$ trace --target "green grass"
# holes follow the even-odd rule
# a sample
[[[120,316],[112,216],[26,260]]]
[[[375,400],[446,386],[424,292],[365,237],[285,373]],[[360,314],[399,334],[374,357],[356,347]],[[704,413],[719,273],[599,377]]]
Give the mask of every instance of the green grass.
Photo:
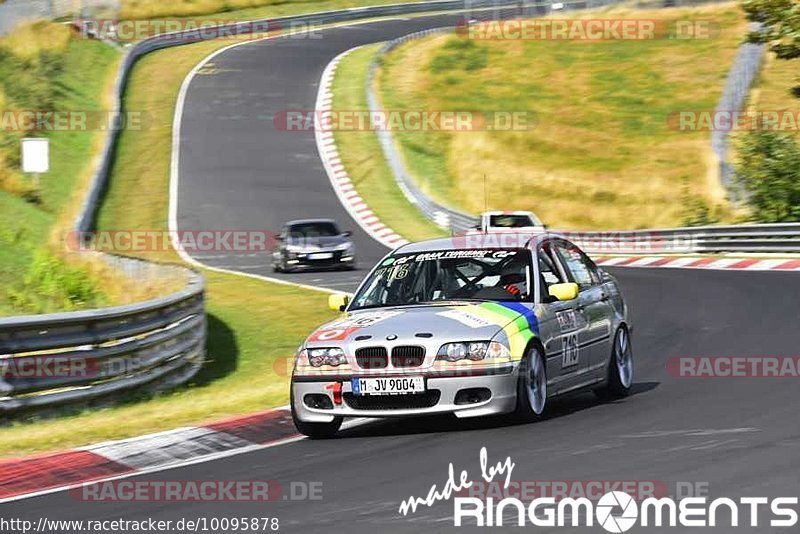
[[[78,200],[79,185],[87,180],[91,171],[91,161],[103,136],[103,132],[60,131],[43,134],[50,139],[50,172],[41,176],[41,187],[38,193],[33,193],[30,180],[19,172],[19,140],[26,134],[15,131],[0,133],[0,281],[0,315],[35,313],[90,307],[108,302],[102,292],[86,287],[92,298],[72,301],[45,285],[42,268],[57,277],[63,275],[88,276],[89,270],[69,265],[51,245],[60,237],[52,234],[64,231],[63,218]],[[26,27],[0,42],[0,103],[3,110],[53,109],[60,110],[103,110],[103,95],[119,60],[119,52],[98,42],[62,36],[57,44],[38,42],[28,36],[35,31],[61,33],[61,25],[39,24],[34,27]],[[43,63],[47,58],[58,67],[46,67]]]
[[[603,18],[620,17],[643,19],[709,19],[719,24],[721,31],[712,39],[579,42],[569,41],[477,41],[458,36],[435,36],[405,44],[385,57],[378,82],[384,109],[470,110],[526,112],[538,118],[534,129],[519,131],[433,132],[399,132],[394,136],[418,185],[441,201],[474,213],[484,210],[483,177],[487,176],[490,209],[533,209],[548,225],[558,228],[637,228],[680,225],[687,217],[686,206],[707,204],[718,218],[730,219],[734,217],[724,198],[709,145],[709,132],[679,132],[667,124],[669,113],[681,110],[713,110],[737,47],[745,33],[746,21],[736,4],[645,11],[615,7],[601,12]],[[599,17],[585,11],[569,17]]]
[[[372,131],[336,131],[335,138],[344,165],[358,193],[384,224],[397,231],[407,239],[417,241],[446,235],[446,233],[425,218],[416,207],[409,203],[397,185],[387,164],[377,138]],[[367,67],[380,45],[379,44],[358,49],[344,58],[337,67],[333,87],[333,109],[352,111],[368,109],[365,86]]]

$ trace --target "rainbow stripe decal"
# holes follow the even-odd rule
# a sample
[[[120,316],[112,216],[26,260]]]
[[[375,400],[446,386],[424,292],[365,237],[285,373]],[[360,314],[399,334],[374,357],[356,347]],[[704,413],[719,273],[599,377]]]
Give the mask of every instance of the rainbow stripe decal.
[[[457,306],[453,308],[482,318],[502,328],[508,340],[508,344],[512,355],[512,360],[520,360],[524,355],[525,348],[530,340],[539,334],[538,321],[533,311],[519,302],[489,302],[478,305]]]

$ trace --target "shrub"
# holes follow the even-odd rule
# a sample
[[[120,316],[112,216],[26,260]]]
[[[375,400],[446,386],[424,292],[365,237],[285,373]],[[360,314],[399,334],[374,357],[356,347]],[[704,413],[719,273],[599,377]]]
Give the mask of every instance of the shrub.
[[[791,134],[765,131],[756,131],[743,136],[738,143],[737,183],[741,186],[745,195],[745,200],[752,210],[753,217],[760,222],[779,222],[800,221],[800,147]]]
[[[456,70],[471,71],[479,70],[487,66],[488,62],[488,49],[484,46],[478,45],[475,41],[456,36],[450,38],[437,55],[430,62],[429,69],[435,73],[452,71]]]
[[[24,286],[7,289],[9,298],[16,308],[32,313],[47,313],[56,310],[72,310],[101,305],[103,300],[89,274],[85,269],[67,264],[64,260],[40,248],[34,252],[33,260],[24,278]]]

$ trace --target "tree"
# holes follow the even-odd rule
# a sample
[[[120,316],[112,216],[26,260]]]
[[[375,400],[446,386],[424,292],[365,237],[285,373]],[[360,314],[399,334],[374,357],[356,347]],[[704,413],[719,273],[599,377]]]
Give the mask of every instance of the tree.
[[[740,139],[738,149],[739,159],[736,171],[736,179],[746,193],[746,201],[750,206],[756,219],[762,222],[779,222],[800,221],[800,147],[791,134],[766,131],[753,131]]]
[[[781,59],[791,59],[800,57],[800,0],[743,0],[742,6],[749,20],[763,24],[763,30],[751,32],[748,39],[753,42],[770,43],[770,49]]]

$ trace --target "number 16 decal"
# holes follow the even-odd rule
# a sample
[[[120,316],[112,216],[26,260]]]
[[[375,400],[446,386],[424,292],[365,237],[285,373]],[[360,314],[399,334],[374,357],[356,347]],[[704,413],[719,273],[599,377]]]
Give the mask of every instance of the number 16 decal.
[[[574,333],[565,335],[562,339],[562,367],[569,367],[578,364],[579,356],[579,346],[577,334]]]

